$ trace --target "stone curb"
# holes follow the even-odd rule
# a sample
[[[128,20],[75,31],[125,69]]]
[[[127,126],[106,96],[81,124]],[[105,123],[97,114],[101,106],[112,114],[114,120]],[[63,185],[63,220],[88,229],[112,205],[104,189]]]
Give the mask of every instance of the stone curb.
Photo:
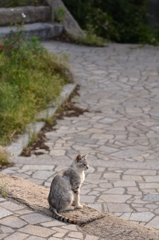
[[[53,5],[53,7],[55,12],[59,9],[61,8],[64,9],[65,13],[64,18],[62,23],[67,34],[68,34],[74,37],[74,38],[85,37],[85,35],[83,31],[80,27],[79,25],[72,15],[61,0],[57,0],[51,1],[53,0],[47,0],[47,2],[52,8],[52,3]]]
[[[52,101],[48,104],[48,108],[47,109],[42,111],[39,114],[38,113],[36,118],[37,120],[35,123],[31,123],[26,126],[25,133],[18,135],[18,138],[8,146],[4,148],[12,154],[12,159],[16,158],[17,156],[21,154],[22,150],[29,144],[29,142],[33,136],[39,132],[45,124],[45,121],[43,120],[53,117],[57,110],[64,101],[66,101],[75,89],[77,85],[77,84],[73,83],[75,84],[68,84],[64,86],[62,91],[60,95],[56,101]],[[41,121],[37,121],[39,120],[37,119],[42,119]],[[50,107],[53,106],[55,107]]]
[[[49,193],[49,189],[47,189],[41,186],[36,185],[36,184],[22,178],[17,177],[13,177],[3,173],[0,173],[0,193],[3,190],[4,193],[4,185],[5,187],[5,192],[6,196],[12,199],[14,199],[21,203],[26,205],[32,209],[48,216],[51,217],[52,215],[51,211],[49,209],[49,205],[47,199]],[[85,224],[104,217],[105,215],[103,213],[85,205],[83,209],[77,209],[73,211],[66,212],[61,214],[62,215],[72,219],[74,219],[78,221],[78,225]]]
[[[36,22],[34,23],[28,24],[22,25],[24,26],[20,29],[23,30],[22,35],[22,37],[27,39],[35,36],[38,37],[39,40],[43,40],[50,39],[54,37],[56,37],[63,33],[64,28],[62,27],[64,26],[58,23],[50,23],[40,22]],[[2,26],[4,27],[0,27],[0,39],[2,39],[10,37],[13,34],[11,33],[15,33],[19,32],[19,29],[17,27],[13,26],[14,27],[6,26]]]
[[[84,208],[72,211],[67,212],[61,214],[73,219],[77,220],[79,225],[83,231],[89,234],[98,236],[106,240],[137,240],[135,239],[142,240],[159,240],[159,231],[149,228],[141,226],[138,224],[133,223],[126,220],[121,219],[117,217],[104,214],[103,213],[85,205],[84,204]],[[5,185],[6,196],[28,206],[32,209],[41,213],[48,216],[51,216],[51,213],[48,208],[49,208],[47,200],[48,192],[49,190],[45,188],[18,177],[12,177],[3,173],[0,173],[0,191],[4,190]]]
[[[11,22],[13,24],[21,23],[25,24],[27,23],[40,22],[48,22],[50,19],[51,12],[51,8],[48,6],[37,6],[39,7],[31,6],[25,6],[23,7],[18,7],[4,8],[0,8],[0,17],[1,15],[0,22],[0,26],[10,26]]]

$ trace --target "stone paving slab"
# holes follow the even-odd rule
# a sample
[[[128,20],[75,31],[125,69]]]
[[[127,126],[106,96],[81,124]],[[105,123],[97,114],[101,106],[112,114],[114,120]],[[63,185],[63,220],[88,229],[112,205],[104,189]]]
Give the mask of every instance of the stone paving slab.
[[[146,227],[150,226],[159,230],[159,203],[158,199],[159,193],[159,167],[158,163],[159,153],[158,143],[159,131],[159,118],[158,109],[159,99],[158,95],[159,89],[159,74],[158,70],[159,62],[159,47],[134,45],[128,44],[110,44],[104,48],[95,48],[51,41],[43,43],[50,52],[60,54],[67,53],[70,57],[70,65],[73,72],[76,83],[80,84],[79,96],[74,98],[73,100],[77,106],[90,110],[79,117],[65,117],[57,122],[56,129],[46,134],[47,139],[46,144],[50,149],[46,152],[37,156],[35,150],[30,157],[14,157],[15,166],[2,171],[13,176],[17,175],[37,184],[49,188],[54,174],[68,166],[79,152],[84,154],[89,152],[88,159],[90,163],[90,169],[86,175],[86,179],[81,190],[81,201],[95,208]],[[67,239],[71,238],[72,234],[62,236],[62,232],[56,238]],[[82,235],[84,239],[88,236]]]
[[[16,216],[12,215],[5,218],[0,219],[1,228],[1,232],[9,232],[13,233],[12,228],[20,230],[18,233],[10,234],[12,235],[5,239],[13,238],[24,239],[28,237],[29,235],[33,235],[38,237],[47,238],[53,235],[53,237],[62,237],[62,239],[67,232],[69,237],[79,239],[83,239],[84,236],[82,232],[78,231],[75,225],[63,228],[62,229],[55,225],[52,229],[47,228],[50,224],[49,222],[47,226],[48,216],[51,216],[51,212],[47,210],[49,207],[47,202],[48,190],[23,179],[16,177],[12,177],[8,175],[1,173],[0,178],[0,191],[2,190],[4,182],[6,185],[6,192],[7,198],[10,198],[10,201],[2,201],[1,206],[7,209],[11,209],[12,211],[23,210],[22,212],[28,214],[22,215],[20,219]],[[100,237],[104,239],[116,239],[116,236],[121,239],[134,239],[138,236],[138,239],[152,239],[157,240],[159,237],[159,231],[151,230],[153,229],[143,227],[137,224],[133,224],[127,221],[120,219],[116,217],[104,214],[88,206],[84,205],[83,209],[66,212],[61,214],[71,219],[75,219],[78,221],[78,225],[82,227],[82,230],[84,230],[85,234],[90,233],[86,237],[86,239],[89,239],[89,235],[94,235],[95,240]],[[27,212],[24,205],[18,205],[11,200],[16,199],[17,202],[23,203],[31,208],[35,212]],[[145,217],[149,217],[149,214],[142,214],[142,220],[145,220]],[[44,223],[46,222],[46,226],[42,226],[36,225]],[[73,231],[68,233],[68,229]],[[59,225],[63,225],[62,221],[61,224]],[[39,214],[42,213],[43,215]]]
[[[24,134],[19,135],[18,138],[9,145],[6,148],[7,151],[12,152],[12,154],[14,157],[14,158],[19,156],[25,147],[28,145],[31,138],[33,134],[37,134],[44,126],[45,125],[45,121],[44,120],[49,118],[53,117],[57,110],[59,106],[61,106],[62,103],[68,99],[71,94],[75,89],[76,88],[76,84],[74,83],[70,84],[66,84],[63,88],[60,94],[60,95],[56,101],[49,101],[51,102],[47,105],[50,106],[45,110],[42,111],[37,114],[36,119],[37,121],[33,123],[31,123],[26,126],[26,130]],[[39,121],[39,119],[40,119],[44,121]]]
[[[50,217],[32,210],[25,205],[23,205],[16,201],[12,199],[4,198],[0,195],[0,201],[3,206],[3,211],[0,211],[0,239],[11,240],[45,240],[45,239],[49,240],[53,240],[64,239],[64,240],[71,239],[81,239],[88,240],[92,239],[97,240],[102,240],[102,238],[83,232],[82,230],[75,225],[72,225],[60,222]],[[12,210],[8,212],[9,205],[12,206]],[[17,212],[18,207],[22,209]]]

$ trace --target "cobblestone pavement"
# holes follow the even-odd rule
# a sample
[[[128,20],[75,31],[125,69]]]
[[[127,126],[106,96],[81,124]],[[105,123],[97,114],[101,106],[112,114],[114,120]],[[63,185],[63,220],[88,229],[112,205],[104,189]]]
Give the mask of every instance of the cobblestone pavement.
[[[48,41],[43,44],[51,52],[69,54],[71,67],[74,72],[76,82],[81,86],[79,91],[80,96],[74,98],[76,105],[89,110],[79,117],[66,117],[62,120],[58,120],[55,130],[46,133],[47,140],[46,144],[49,148],[49,151],[37,149],[36,152],[41,152],[41,155],[35,155],[33,151],[32,157],[19,157],[15,159],[15,166],[2,171],[8,174],[14,175],[24,178],[49,188],[53,175],[57,172],[70,164],[73,158],[80,152],[83,154],[89,153],[88,158],[91,166],[87,173],[85,182],[81,191],[81,201],[95,208],[115,215],[142,225],[148,226],[159,229],[159,115],[159,110],[158,106],[159,102],[159,48],[150,46],[129,45],[111,44],[104,48],[94,48],[57,42]],[[11,203],[1,197],[0,202],[0,225],[1,233],[0,238],[7,240],[12,239],[33,239],[37,240],[46,239],[52,240],[57,239],[75,239],[96,240],[98,237],[87,235],[79,230],[76,226],[63,224],[34,212],[19,204]]]

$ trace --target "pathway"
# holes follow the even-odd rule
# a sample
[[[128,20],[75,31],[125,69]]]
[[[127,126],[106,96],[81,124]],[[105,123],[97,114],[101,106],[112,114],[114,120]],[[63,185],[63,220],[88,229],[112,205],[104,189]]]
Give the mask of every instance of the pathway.
[[[82,188],[81,195],[81,201],[93,207],[139,224],[159,229],[159,113],[158,109],[159,99],[159,48],[148,46],[111,44],[107,47],[103,48],[95,48],[75,45],[64,43],[48,41],[44,42],[44,46],[51,52],[58,53],[65,53],[70,55],[70,63],[75,75],[75,81],[81,86],[79,92],[81,96],[73,98],[77,106],[90,110],[79,117],[66,117],[62,120],[57,121],[56,130],[46,133],[47,140],[46,145],[49,146],[49,151],[43,150],[43,154],[38,156],[33,153],[31,157],[18,157],[15,161],[16,163],[14,167],[2,170],[8,174],[19,176],[49,188],[53,175],[57,172],[70,164],[72,159],[80,152],[83,154],[89,153],[88,158],[91,166],[87,173],[85,182]],[[7,240],[12,239],[23,239],[36,240],[47,239],[51,240],[62,239],[73,239],[98,240],[98,237],[87,235],[79,230],[76,226],[64,224],[33,212],[25,207],[15,203],[11,203],[1,197],[0,202],[0,225],[2,224],[0,232],[0,238]]]

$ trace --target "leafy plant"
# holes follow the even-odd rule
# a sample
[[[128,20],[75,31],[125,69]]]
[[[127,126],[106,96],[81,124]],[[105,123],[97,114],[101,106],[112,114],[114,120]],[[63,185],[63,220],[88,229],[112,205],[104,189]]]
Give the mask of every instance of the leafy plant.
[[[80,25],[84,30],[88,30],[91,25],[96,35],[108,40],[123,43],[147,43],[154,44],[158,43],[159,39],[159,35],[157,29],[150,29],[146,22],[147,0],[104,0],[106,1],[100,0],[90,0],[86,1],[82,0],[63,0],[65,4],[71,12]]]
[[[76,38],[73,36],[69,34],[68,36],[68,34],[64,36],[65,40],[67,40],[67,41],[82,45],[94,46],[98,47],[102,47],[106,46],[106,43],[107,41],[101,37],[96,34],[93,27],[90,25],[89,25],[87,30],[84,31],[85,35],[82,37],[76,37]]]
[[[101,47],[106,46],[106,42],[102,37],[98,36],[94,33],[90,33],[86,31],[85,30],[86,36],[84,37],[82,37],[75,40],[76,43],[85,45],[92,46]]]
[[[56,21],[60,23],[64,23],[63,22],[65,15],[65,9],[61,7],[59,8],[55,11],[55,21]]]

